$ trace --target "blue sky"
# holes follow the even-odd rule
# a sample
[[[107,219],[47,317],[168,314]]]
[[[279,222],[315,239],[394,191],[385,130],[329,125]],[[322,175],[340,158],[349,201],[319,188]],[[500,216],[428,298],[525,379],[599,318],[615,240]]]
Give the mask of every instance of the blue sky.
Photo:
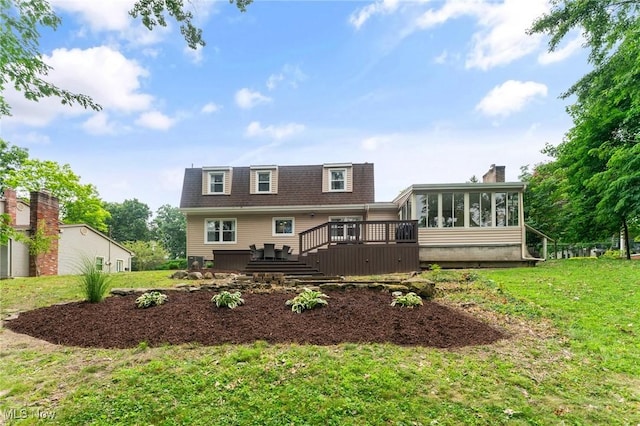
[[[183,174],[186,167],[311,164],[338,162],[374,162],[377,201],[390,201],[402,189],[414,183],[466,182],[473,174],[479,177],[493,164],[506,166],[508,180],[516,180],[521,166],[546,160],[540,151],[546,143],[558,144],[572,124],[565,110],[570,100],[559,99],[560,94],[588,70],[580,38],[572,34],[555,54],[546,53],[546,39],[524,34],[534,19],[549,8],[546,0],[321,1],[257,1],[243,14],[226,1],[195,0],[191,2],[197,22],[203,29],[207,46],[194,52],[187,48],[176,25],[149,32],[126,14],[134,0],[91,1],[79,0],[50,0],[63,22],[56,32],[43,32],[42,50],[53,69],[48,78],[59,86],[93,96],[104,108],[100,113],[64,106],[52,98],[33,104],[9,89],[4,94],[12,106],[13,116],[0,120],[0,135],[11,143],[29,149],[31,157],[70,165],[84,183],[94,183],[104,201],[117,202],[136,198],[154,210],[165,203],[178,207]]]

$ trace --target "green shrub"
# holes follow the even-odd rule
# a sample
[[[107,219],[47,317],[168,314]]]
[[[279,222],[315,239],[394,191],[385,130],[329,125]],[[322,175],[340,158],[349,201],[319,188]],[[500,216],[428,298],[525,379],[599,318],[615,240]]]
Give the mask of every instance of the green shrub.
[[[600,257],[600,258],[605,259],[619,259],[623,257],[621,252],[622,251],[618,250],[609,249],[604,252]]]
[[[215,303],[217,307],[227,307],[233,309],[240,305],[244,304],[244,300],[241,298],[241,294],[239,291],[232,293],[226,291],[222,291],[222,292],[212,297],[211,302]]]
[[[405,295],[397,295],[391,303],[391,306],[395,306],[398,305],[403,307],[412,308],[416,306],[423,305],[422,298],[413,292],[410,292]]]
[[[102,301],[107,294],[112,277],[98,268],[92,259],[85,259],[82,264],[80,270],[80,285],[86,300],[91,303],[97,303]]]
[[[147,308],[164,304],[167,300],[168,296],[164,294],[157,291],[153,291],[149,292],[144,293],[136,299],[136,306],[139,308]]]
[[[156,269],[161,270],[182,270],[187,269],[187,259],[172,259],[174,260],[169,260],[162,264],[157,267]]]
[[[297,313],[301,313],[302,311],[312,309],[318,306],[328,305],[328,302],[324,299],[329,297],[321,292],[305,288],[304,291],[294,298],[286,301],[286,305],[291,307],[292,311]]]

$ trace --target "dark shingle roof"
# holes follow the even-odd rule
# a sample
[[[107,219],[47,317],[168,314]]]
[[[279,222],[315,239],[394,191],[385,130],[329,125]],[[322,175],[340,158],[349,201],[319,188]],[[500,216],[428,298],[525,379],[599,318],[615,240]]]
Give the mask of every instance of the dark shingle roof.
[[[182,208],[274,206],[358,204],[374,203],[374,177],[373,164],[369,163],[352,165],[353,179],[353,192],[322,192],[322,181],[323,165],[283,166],[278,166],[278,194],[250,194],[250,167],[233,167],[231,195],[202,195],[202,184],[203,168],[186,168],[184,178],[180,206]]]

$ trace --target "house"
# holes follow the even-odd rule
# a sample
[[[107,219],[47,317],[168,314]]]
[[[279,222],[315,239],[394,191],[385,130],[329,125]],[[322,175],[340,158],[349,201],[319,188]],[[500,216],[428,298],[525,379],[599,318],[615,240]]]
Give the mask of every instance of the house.
[[[52,241],[50,251],[39,258],[37,262],[41,275],[58,275],[77,274],[85,259],[93,260],[99,269],[109,272],[120,272],[130,270],[131,264],[132,252],[93,228],[84,224],[60,224],[58,199],[45,192],[32,192],[29,203],[17,198],[15,191],[6,187],[0,201],[0,214],[7,214],[10,218],[12,227],[30,236],[37,228],[37,224],[44,221],[46,233],[59,236]],[[8,244],[0,247],[0,278],[36,276],[36,260],[29,252],[28,246],[20,241],[10,240]]]
[[[462,265],[521,263],[537,260],[530,257],[526,249],[522,199],[525,184],[504,182],[504,166],[494,167],[485,175],[483,183],[411,185],[391,202],[375,202],[374,167],[371,163],[333,163],[320,165],[221,167],[187,168],[185,172],[180,207],[187,219],[187,253],[189,257],[203,261],[212,260],[216,269],[229,269],[247,271],[269,270],[265,262],[252,261],[249,247],[267,244],[292,247],[293,256],[286,261],[302,263],[324,274],[376,273],[410,271],[432,263]]]

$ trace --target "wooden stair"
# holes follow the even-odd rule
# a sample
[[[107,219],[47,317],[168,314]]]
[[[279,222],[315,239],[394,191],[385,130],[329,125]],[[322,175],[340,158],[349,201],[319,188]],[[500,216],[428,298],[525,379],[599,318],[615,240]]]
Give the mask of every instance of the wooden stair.
[[[246,274],[261,273],[282,273],[286,275],[301,276],[321,276],[325,274],[301,261],[297,260],[253,260],[248,263],[243,272]]]

